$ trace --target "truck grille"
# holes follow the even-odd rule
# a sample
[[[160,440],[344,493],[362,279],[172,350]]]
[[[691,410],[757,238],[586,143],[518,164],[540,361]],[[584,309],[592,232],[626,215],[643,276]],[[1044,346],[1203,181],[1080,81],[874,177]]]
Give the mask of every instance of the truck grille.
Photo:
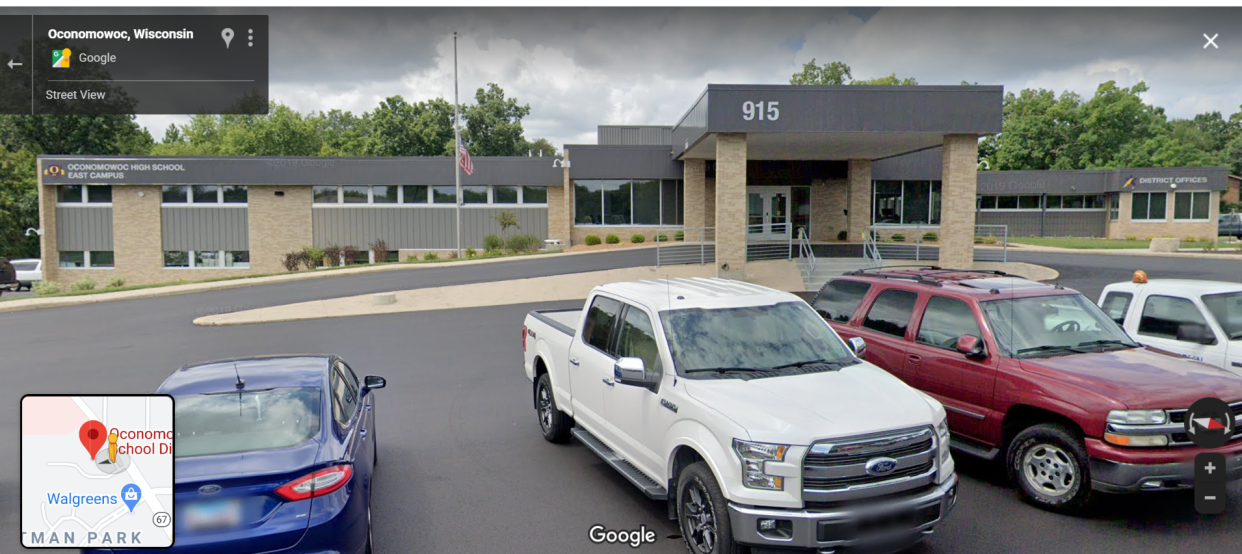
[[[884,495],[929,485],[935,480],[937,453],[934,431],[930,428],[919,428],[881,434],[822,441],[813,445],[803,461],[803,498],[809,502],[829,502]],[[895,461],[895,467],[889,472],[877,475],[867,470],[868,463],[879,458],[889,458]]]

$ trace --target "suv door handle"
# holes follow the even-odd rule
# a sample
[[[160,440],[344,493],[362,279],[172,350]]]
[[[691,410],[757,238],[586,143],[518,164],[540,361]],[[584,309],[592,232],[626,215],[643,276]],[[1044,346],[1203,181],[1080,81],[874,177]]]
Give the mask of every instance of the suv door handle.
[[[913,354],[909,354],[911,355],[908,355],[908,360],[913,363],[917,363],[921,362],[921,356]]]
[[[610,380],[611,379],[604,378],[602,380],[604,384],[611,387],[614,386],[614,381]]]
[[[569,363],[574,366],[579,366],[580,364],[579,359],[575,357],[571,357],[569,360]]]

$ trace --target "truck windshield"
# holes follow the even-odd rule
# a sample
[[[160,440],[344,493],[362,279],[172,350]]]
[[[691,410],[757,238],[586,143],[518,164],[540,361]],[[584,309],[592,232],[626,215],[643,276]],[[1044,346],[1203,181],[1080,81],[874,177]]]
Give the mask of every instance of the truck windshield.
[[[1230,340],[1242,339],[1242,291],[1237,292],[1206,295],[1202,297],[1204,303],[1222,329],[1228,336]]]
[[[986,301],[980,304],[994,336],[1005,356],[1017,358],[1091,352],[1111,348],[1135,348],[1140,346],[1132,341],[1122,329],[1096,306],[1080,294],[1056,295]]]
[[[820,371],[857,363],[856,358],[818,315],[806,305],[798,302],[786,302],[773,305],[714,309],[681,309],[662,312],[662,322],[676,370],[681,374],[706,372],[714,369],[722,372],[773,371],[805,372],[818,366]]]

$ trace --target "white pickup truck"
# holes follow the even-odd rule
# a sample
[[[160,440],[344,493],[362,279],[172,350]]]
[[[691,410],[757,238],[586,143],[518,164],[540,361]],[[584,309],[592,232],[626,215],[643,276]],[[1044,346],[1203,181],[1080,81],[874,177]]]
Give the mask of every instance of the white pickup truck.
[[[543,437],[555,443],[575,437],[653,499],[666,500],[692,553],[711,554],[792,549],[820,553],[853,546],[899,549],[923,539],[955,505],[957,479],[949,449],[946,413],[940,403],[858,357],[866,347],[860,338],[846,344],[803,300],[791,294],[736,281],[695,278],[614,283],[595,288],[581,310],[532,311],[523,328],[524,363]]]
[[[1242,376],[1242,283],[1173,279],[1147,279],[1145,273],[1137,272],[1133,281],[1109,284],[1102,293],[1099,303],[1104,312],[1140,343],[1210,364]]]

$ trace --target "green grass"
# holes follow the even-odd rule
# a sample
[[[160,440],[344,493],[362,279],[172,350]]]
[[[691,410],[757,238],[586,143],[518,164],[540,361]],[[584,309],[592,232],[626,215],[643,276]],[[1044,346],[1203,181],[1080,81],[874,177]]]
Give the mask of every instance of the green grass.
[[[190,284],[227,281],[296,274],[327,272],[350,268],[401,265],[420,265],[449,263],[468,260],[472,258],[445,258],[429,261],[420,260],[414,261],[386,262],[371,264],[357,264],[345,266],[322,267],[311,270],[302,270],[291,272],[222,277],[194,280],[181,280],[168,282],[138,285],[129,285],[112,288],[101,288],[83,291],[67,291],[52,295],[36,296],[32,295],[14,296],[5,295],[0,297],[0,302],[38,298],[46,298],[67,297],[148,289]],[[562,252],[562,249],[493,256],[493,258],[503,258],[542,255]]]
[[[1135,240],[1092,238],[1058,237],[1013,237],[1009,239],[1012,243],[1073,249],[1146,249],[1150,246],[1148,240]],[[1204,241],[1196,242],[1190,242],[1182,241],[1181,248],[1185,249],[1192,248],[1204,248],[1208,243]]]

